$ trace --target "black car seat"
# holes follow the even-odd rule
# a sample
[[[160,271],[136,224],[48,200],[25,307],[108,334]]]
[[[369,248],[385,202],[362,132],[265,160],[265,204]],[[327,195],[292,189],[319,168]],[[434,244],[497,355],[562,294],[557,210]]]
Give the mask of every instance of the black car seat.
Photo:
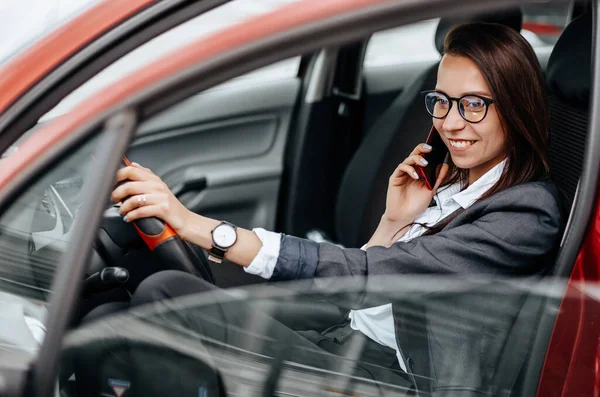
[[[341,181],[335,213],[335,223],[337,242],[346,247],[357,247],[367,242],[376,228],[385,209],[385,200],[389,176],[397,166],[413,149],[416,145],[426,140],[432,121],[424,106],[424,100],[420,93],[425,90],[435,89],[439,62],[426,70],[404,90],[375,122],[364,138],[349,164]],[[451,28],[457,24],[478,21],[504,24],[520,32],[522,23],[522,14],[519,8],[490,14],[474,15],[470,17],[458,19],[441,19],[435,35],[435,44],[441,55],[445,37]]]
[[[551,170],[552,177],[563,193],[566,205],[570,208],[573,201],[581,173],[584,150],[587,135],[589,112],[589,101],[591,81],[592,16],[589,12],[573,20],[565,30],[557,42],[548,62],[547,73],[548,86],[550,91],[549,106],[551,121],[550,152]]]
[[[547,65],[547,82],[549,89],[549,106],[551,123],[550,140],[550,166],[551,177],[558,186],[563,196],[563,213],[568,214],[571,208],[581,174],[584,151],[588,130],[592,61],[592,12],[587,12],[572,21],[563,32],[553,50]],[[541,316],[544,301],[533,295],[526,298],[522,308],[512,328],[496,371],[497,378],[494,382],[499,391],[513,390],[513,396],[527,395],[522,386],[525,379],[525,372],[532,346],[538,327],[531,325],[540,323],[535,316]]]

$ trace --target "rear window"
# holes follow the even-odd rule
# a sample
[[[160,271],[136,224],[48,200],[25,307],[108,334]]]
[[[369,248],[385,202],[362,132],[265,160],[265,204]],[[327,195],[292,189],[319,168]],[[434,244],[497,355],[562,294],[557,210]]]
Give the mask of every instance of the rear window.
[[[554,45],[570,19],[570,4],[529,4],[522,6],[523,14],[523,30],[535,35],[539,42],[531,45]]]
[[[430,61],[434,62],[440,58],[434,43],[435,34],[439,20],[437,18],[391,29],[376,33],[371,39],[368,45],[365,57],[365,68],[382,67]],[[542,57],[547,56],[570,19],[571,4],[563,2],[559,3],[543,3],[526,5],[521,7],[523,14],[523,28],[521,33],[531,44]]]

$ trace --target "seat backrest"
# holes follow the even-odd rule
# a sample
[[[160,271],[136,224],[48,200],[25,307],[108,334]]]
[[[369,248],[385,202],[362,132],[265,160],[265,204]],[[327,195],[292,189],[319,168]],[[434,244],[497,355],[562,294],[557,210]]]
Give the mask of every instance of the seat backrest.
[[[567,27],[557,42],[549,59],[546,73],[550,92],[549,107],[551,121],[550,144],[550,167],[551,177],[561,190],[566,211],[570,210],[581,173],[584,149],[588,131],[589,101],[591,78],[592,16],[590,11],[573,20]]]
[[[557,42],[549,59],[546,74],[550,93],[549,104],[551,126],[550,137],[550,168],[551,177],[558,186],[563,196],[563,206],[566,214],[570,210],[580,177],[588,124],[590,87],[591,83],[592,27],[592,13],[588,12],[572,21],[566,28]],[[535,294],[526,297],[523,306],[512,327],[496,369],[496,375],[494,383],[500,390],[515,396],[524,395],[523,386],[525,372],[538,327],[532,325],[539,324],[545,301]]]
[[[337,241],[347,247],[356,247],[366,243],[376,228],[385,209],[385,201],[389,177],[400,162],[413,150],[416,145],[425,141],[432,125],[431,116],[426,112],[421,91],[435,89],[439,62],[425,70],[404,90],[375,122],[364,138],[349,164],[346,170],[340,186],[336,207],[335,222]],[[441,19],[435,35],[435,44],[441,55],[445,37],[452,27],[458,24],[470,22],[490,22],[504,24],[520,32],[522,23],[522,14],[519,8],[490,14],[481,14],[459,19]]]

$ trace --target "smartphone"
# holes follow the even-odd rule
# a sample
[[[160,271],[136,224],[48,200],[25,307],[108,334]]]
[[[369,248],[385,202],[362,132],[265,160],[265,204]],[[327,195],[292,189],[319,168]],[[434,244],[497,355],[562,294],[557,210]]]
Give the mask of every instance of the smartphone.
[[[433,149],[428,153],[421,155],[428,161],[428,165],[425,167],[416,166],[416,171],[424,181],[429,189],[432,191],[437,179],[437,167],[444,163],[449,152],[438,131],[437,131],[433,125],[429,134],[426,143],[430,145]]]

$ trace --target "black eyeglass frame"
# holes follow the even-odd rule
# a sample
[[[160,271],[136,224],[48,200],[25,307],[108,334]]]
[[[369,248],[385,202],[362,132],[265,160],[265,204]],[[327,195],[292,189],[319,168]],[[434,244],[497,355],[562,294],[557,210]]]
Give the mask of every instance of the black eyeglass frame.
[[[454,100],[456,101],[459,111],[460,116],[466,121],[470,123],[475,124],[482,122],[484,120],[488,113],[489,108],[491,104],[496,103],[493,99],[479,95],[475,94],[467,94],[462,96],[458,98],[450,96],[442,91],[438,90],[430,90],[421,92],[424,96],[425,101],[427,101],[427,94],[434,93],[438,93],[443,95],[449,99],[450,104],[447,113],[441,117],[437,117],[432,114],[429,110],[427,106],[427,102],[425,102],[427,111],[433,118],[440,119],[444,119],[450,112],[452,108]],[[464,114],[464,108],[461,109],[460,101],[466,97],[475,97],[481,99],[485,103],[486,107],[484,116],[478,121],[471,121],[466,118]]]

